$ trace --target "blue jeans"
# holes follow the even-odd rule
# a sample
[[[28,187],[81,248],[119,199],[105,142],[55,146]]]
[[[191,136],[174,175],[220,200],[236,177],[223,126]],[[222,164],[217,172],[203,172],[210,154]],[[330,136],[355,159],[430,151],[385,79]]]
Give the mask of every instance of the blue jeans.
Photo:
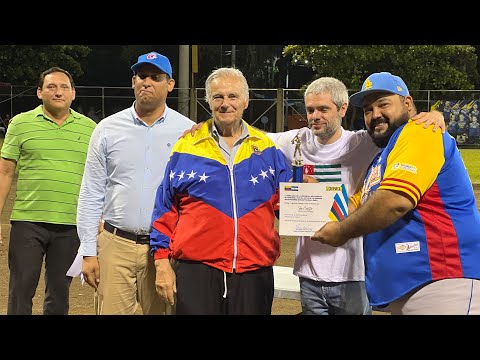
[[[329,282],[317,281],[300,277],[299,279],[300,283],[302,315],[372,315],[372,309],[368,300],[364,281],[336,282]]]

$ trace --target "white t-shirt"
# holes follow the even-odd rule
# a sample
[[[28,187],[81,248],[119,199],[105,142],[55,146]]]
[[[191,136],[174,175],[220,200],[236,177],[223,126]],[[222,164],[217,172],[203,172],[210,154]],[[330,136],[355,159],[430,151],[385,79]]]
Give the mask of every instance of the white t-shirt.
[[[318,142],[311,129],[305,127],[284,132],[267,134],[275,143],[289,161],[293,161],[295,147],[291,142],[297,133],[301,140],[301,152],[304,165],[312,165],[315,169],[315,178],[345,184],[348,196],[352,196],[362,185],[368,166],[378,151],[378,147],[373,142],[371,138],[365,130],[357,131],[348,131],[343,129],[340,139],[331,144],[323,145]],[[312,240],[307,236],[297,238],[296,253],[294,267],[294,275],[319,281],[331,282],[364,281],[363,243],[362,237],[351,239],[341,247],[333,247]]]

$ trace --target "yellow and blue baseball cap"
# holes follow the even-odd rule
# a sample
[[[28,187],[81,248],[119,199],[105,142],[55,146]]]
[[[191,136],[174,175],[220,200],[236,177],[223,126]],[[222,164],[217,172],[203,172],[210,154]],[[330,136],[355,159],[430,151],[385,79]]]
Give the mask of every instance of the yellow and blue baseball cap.
[[[170,62],[167,57],[156,52],[151,52],[149,53],[138,56],[138,62],[131,66],[132,71],[136,74],[138,67],[142,64],[148,63],[156,66],[160,70],[165,73],[172,79],[172,67]]]
[[[375,92],[387,92],[400,95],[401,96],[409,96],[409,91],[404,81],[400,77],[393,75],[389,72],[380,72],[371,74],[363,83],[361,91],[351,95],[349,98],[350,103],[357,107],[362,107],[364,97],[370,93]]]

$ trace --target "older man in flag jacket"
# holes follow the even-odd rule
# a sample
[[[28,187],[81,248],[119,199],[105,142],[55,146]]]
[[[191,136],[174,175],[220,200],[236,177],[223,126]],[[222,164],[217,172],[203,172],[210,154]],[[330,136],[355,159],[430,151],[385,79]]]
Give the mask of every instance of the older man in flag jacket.
[[[175,144],[166,170],[164,179],[158,190],[152,217],[151,249],[157,269],[157,291],[163,299],[176,307],[176,315],[191,314],[270,314],[273,297],[273,266],[280,254],[280,240],[274,221],[279,199],[279,184],[290,180],[293,174],[284,156],[267,136],[242,120],[243,111],[248,107],[248,85],[242,73],[235,68],[221,68],[214,71],[206,81],[206,98],[214,116],[192,137],[183,137]]]

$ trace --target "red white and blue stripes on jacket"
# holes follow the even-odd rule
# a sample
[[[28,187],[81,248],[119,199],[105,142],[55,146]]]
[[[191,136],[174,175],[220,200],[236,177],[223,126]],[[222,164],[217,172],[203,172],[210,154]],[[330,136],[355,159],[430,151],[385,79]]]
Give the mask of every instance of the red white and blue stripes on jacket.
[[[239,273],[273,265],[280,255],[280,238],[274,225],[275,213],[278,209],[279,195],[279,183],[289,181],[292,176],[290,166],[284,156],[266,135],[244,122],[250,135],[242,142],[235,156],[232,169],[229,167],[215,141],[211,136],[209,130],[213,124],[210,118],[193,137],[189,135],[180,139],[175,145],[166,168],[164,179],[157,191],[154,210],[152,216],[151,251],[155,259],[170,257],[183,260],[198,261],[226,272],[235,271]]]

